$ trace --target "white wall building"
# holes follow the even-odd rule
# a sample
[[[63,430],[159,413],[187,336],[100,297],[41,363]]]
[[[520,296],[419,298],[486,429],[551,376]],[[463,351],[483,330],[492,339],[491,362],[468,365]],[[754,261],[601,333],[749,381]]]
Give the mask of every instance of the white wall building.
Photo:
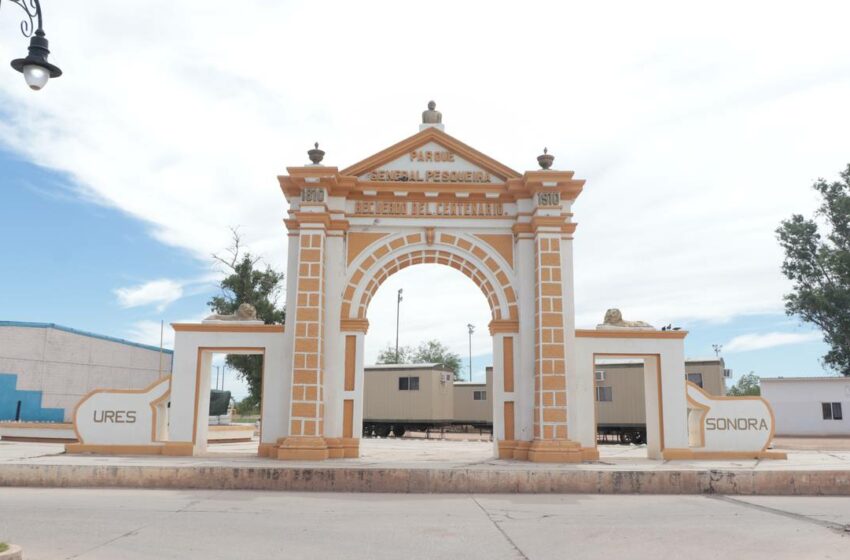
[[[91,391],[99,388],[120,389],[142,389],[171,371],[172,351],[159,348],[77,330],[49,323],[0,321],[0,421],[16,420],[46,422],[71,421],[75,407],[82,397]]]
[[[761,378],[761,394],[770,404],[774,410],[777,436],[850,436],[850,420],[847,415],[850,411],[850,377],[780,377],[780,378]]]

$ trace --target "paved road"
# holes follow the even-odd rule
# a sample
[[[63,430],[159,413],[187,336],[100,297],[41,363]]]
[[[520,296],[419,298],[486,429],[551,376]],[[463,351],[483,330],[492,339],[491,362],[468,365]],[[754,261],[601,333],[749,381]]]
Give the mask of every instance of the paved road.
[[[232,491],[105,490],[0,488],[0,537],[25,546],[25,559],[240,559],[244,558],[399,559],[562,559],[609,558],[693,560],[715,558],[726,560],[765,558],[773,559],[850,558],[850,535],[843,526],[850,523],[850,498],[733,498],[696,496],[454,495],[309,494]]]

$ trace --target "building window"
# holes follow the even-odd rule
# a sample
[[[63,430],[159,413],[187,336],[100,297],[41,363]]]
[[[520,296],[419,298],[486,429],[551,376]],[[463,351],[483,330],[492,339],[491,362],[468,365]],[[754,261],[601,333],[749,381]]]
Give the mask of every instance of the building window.
[[[596,389],[596,400],[602,402],[609,402],[613,400],[612,387],[608,386],[597,386]]]
[[[419,376],[412,376],[410,377],[399,377],[399,391],[419,391]]]
[[[479,401],[482,400],[487,400],[486,393],[486,391],[481,390],[479,391],[473,391],[473,400]]]
[[[703,388],[703,378],[702,373],[687,373],[687,380],[697,385],[698,387]]]
[[[825,401],[822,405],[823,420],[842,420],[843,418],[841,402],[836,402],[830,403]]]

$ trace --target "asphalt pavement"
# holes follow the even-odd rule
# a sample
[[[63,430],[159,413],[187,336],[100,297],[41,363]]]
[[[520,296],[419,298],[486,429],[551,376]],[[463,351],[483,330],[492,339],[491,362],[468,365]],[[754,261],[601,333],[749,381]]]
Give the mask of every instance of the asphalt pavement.
[[[400,559],[619,559],[800,559],[850,558],[850,497],[754,497],[615,495],[426,495],[153,490],[0,488],[0,538],[23,546],[25,559],[206,559]]]

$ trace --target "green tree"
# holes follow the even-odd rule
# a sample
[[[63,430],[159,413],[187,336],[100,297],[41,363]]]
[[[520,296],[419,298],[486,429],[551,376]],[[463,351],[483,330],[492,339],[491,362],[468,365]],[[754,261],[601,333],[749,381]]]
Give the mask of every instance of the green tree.
[[[738,382],[727,391],[727,396],[756,396],[760,395],[760,377],[751,371],[750,373],[742,375]]]
[[[413,351],[410,347],[400,346],[397,354],[394,346],[388,343],[385,349],[379,352],[376,363],[381,364],[400,364],[411,363],[411,358]]]
[[[396,356],[395,347],[388,343],[385,349],[380,352],[377,358],[377,363],[384,364],[434,363],[439,364],[452,371],[455,380],[459,380],[461,361],[460,356],[449,351],[449,349],[437,340],[430,340],[419,344],[415,349],[409,346],[400,346]]]
[[[459,379],[461,360],[459,355],[451,352],[443,344],[436,340],[422,342],[413,352],[412,359],[414,363],[434,363],[439,364],[453,372],[455,381]]]
[[[794,315],[820,328],[830,349],[823,358],[824,364],[846,376],[850,376],[850,165],[840,174],[841,180],[830,183],[820,178],[812,187],[822,196],[822,202],[815,214],[823,228],[822,234],[817,221],[797,214],[782,222],[776,234],[786,255],[781,270],[793,283],[793,292],[784,296],[787,315]]]
[[[207,305],[217,314],[233,314],[242,303],[252,304],[256,309],[258,318],[268,324],[280,324],[285,322],[285,309],[277,303],[283,286],[284,275],[274,270],[268,265],[262,267],[261,258],[253,256],[249,251],[243,251],[240,236],[237,229],[232,229],[233,243],[224,256],[212,255],[213,259],[224,267],[226,276],[220,282],[221,294],[211,298]],[[228,355],[226,361],[229,366],[237,370],[248,385],[249,393],[245,406],[258,406],[261,398],[262,378],[262,355]]]

